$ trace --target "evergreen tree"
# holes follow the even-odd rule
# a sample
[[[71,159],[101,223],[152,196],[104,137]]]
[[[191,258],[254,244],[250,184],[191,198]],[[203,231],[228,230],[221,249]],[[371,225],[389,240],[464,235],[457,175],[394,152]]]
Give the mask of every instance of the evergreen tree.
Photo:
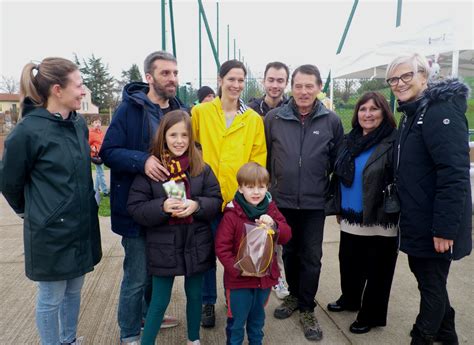
[[[122,80],[126,83],[128,83],[136,81],[140,82],[143,81],[138,65],[134,64],[133,64],[129,70],[123,70],[122,73]]]
[[[82,65],[79,61],[77,55],[74,56],[76,64],[78,64],[83,77],[84,83],[91,91],[92,102],[101,109],[107,108],[113,105],[113,93],[115,86],[115,79],[110,74],[108,70],[108,66],[103,63],[101,58],[96,58],[93,53],[92,56],[86,60],[84,58]]]
[[[138,65],[134,64],[127,70],[122,70],[121,77],[121,79],[117,81],[117,90],[121,91],[125,86],[126,85],[131,82],[142,82],[143,80]]]

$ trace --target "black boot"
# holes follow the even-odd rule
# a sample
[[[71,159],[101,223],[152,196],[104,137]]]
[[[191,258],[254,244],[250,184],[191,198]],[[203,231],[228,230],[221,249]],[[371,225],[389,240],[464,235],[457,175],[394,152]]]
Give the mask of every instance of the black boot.
[[[213,304],[205,304],[202,309],[201,322],[201,326],[205,328],[211,328],[215,326],[215,309]]]
[[[435,339],[436,342],[440,342],[444,345],[458,345],[459,343],[456,331],[455,330],[455,310],[451,307],[446,313]]]
[[[427,335],[423,333],[414,325],[412,330],[411,330],[410,334],[412,338],[410,345],[433,345],[433,342],[435,337],[430,335]]]

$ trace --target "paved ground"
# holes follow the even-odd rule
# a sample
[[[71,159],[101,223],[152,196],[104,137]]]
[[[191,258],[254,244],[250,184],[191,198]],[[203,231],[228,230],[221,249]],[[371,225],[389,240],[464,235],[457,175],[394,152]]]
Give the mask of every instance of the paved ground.
[[[338,246],[339,232],[334,217],[329,217],[326,222],[323,263],[319,291],[316,298],[318,304],[316,314],[324,331],[324,339],[318,344],[351,345],[410,344],[408,333],[418,311],[419,296],[413,275],[409,272],[406,255],[400,253],[395,274],[389,310],[388,325],[383,328],[373,329],[370,333],[363,335],[355,335],[348,332],[348,327],[354,320],[355,314],[350,312],[336,313],[328,313],[325,306],[339,296]],[[36,290],[35,283],[27,279],[24,274],[24,261],[22,237],[22,222],[9,208],[4,198],[0,197],[0,344],[38,344],[34,318],[34,309]],[[102,260],[93,272],[88,274],[83,291],[78,334],[85,336],[85,344],[118,344],[119,332],[116,321],[117,307],[123,257],[123,252],[120,242],[120,237],[113,234],[110,229],[110,218],[101,218],[102,243],[104,256]],[[471,256],[452,265],[448,286],[452,303],[456,311],[457,328],[461,344],[474,344],[474,256]],[[278,304],[278,300],[272,295],[268,303],[264,344],[310,344],[303,336],[296,314],[287,320],[277,320],[272,316],[273,310]],[[183,281],[180,277],[175,283],[172,300],[167,313],[177,315],[181,322],[179,327],[162,331],[156,343],[170,345],[186,343],[185,317],[185,299],[183,285]],[[217,326],[212,330],[201,330],[201,340],[204,345],[225,344],[225,309],[222,290],[222,270],[219,266],[218,281]]]

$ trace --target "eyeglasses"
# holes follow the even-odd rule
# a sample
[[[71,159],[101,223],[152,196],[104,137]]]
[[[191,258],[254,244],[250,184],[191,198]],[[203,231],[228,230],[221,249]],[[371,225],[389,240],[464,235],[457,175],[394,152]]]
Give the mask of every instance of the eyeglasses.
[[[413,79],[415,72],[408,72],[403,74],[398,77],[393,77],[386,79],[386,83],[387,82],[389,86],[394,86],[398,85],[399,81],[401,80],[405,83],[407,83],[411,81]]]

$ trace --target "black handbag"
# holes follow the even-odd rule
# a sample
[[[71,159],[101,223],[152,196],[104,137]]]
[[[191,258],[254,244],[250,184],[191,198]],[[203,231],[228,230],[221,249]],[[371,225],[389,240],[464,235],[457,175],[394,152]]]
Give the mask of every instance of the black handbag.
[[[384,196],[384,212],[388,214],[400,213],[400,203],[397,191],[396,184],[394,183],[390,183],[392,184],[387,185],[384,190],[383,192]]]
[[[329,183],[329,187],[326,195],[325,208],[325,216],[337,215],[341,214],[340,213],[340,204],[341,200],[340,199],[339,180],[335,174],[333,173],[330,177]]]

